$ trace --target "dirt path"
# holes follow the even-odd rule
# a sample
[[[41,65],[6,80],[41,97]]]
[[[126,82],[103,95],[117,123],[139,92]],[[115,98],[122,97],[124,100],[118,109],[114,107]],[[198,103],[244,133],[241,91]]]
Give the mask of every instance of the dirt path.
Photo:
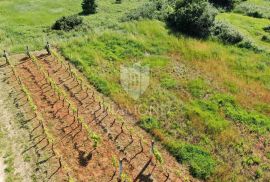
[[[3,160],[3,159],[4,158],[0,157],[0,182],[4,182],[5,180],[5,176],[4,172],[5,166]]]
[[[32,165],[35,158],[31,150],[27,153],[23,155],[21,153],[24,149],[30,145],[29,141],[29,137],[28,133],[26,129],[26,125],[23,125],[24,117],[20,109],[17,108],[14,99],[15,93],[8,80],[9,72],[10,71],[6,66],[1,66],[4,62],[0,60],[0,157],[0,182],[4,181],[4,179],[8,181],[19,181],[21,182],[32,181],[33,167]]]

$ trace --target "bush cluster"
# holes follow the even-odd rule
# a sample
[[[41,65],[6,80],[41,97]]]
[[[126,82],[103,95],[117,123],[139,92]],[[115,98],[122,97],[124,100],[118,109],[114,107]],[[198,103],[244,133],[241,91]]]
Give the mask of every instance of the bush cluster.
[[[97,12],[96,11],[97,6],[95,2],[95,0],[83,0],[82,5],[83,12],[81,12],[85,15],[93,14]]]
[[[211,28],[214,24],[215,17],[217,13],[217,11],[205,0],[183,0],[181,1],[177,1],[175,7],[174,13],[170,14],[169,18],[168,19],[168,25],[169,25],[175,30],[183,33],[189,35],[202,38],[206,38],[210,33]]]
[[[243,2],[236,6],[234,11],[238,13],[241,13],[245,15],[257,18],[270,18],[270,8],[268,7],[264,7],[252,4],[248,2]]]
[[[52,27],[53,30],[60,30],[69,31],[82,24],[83,23],[83,19],[80,17],[76,15],[71,15],[73,16],[64,16],[56,21]]]
[[[210,0],[208,1],[214,5],[214,6],[222,8],[229,10],[233,9],[236,2],[235,0]]]
[[[162,21],[166,20],[170,13],[171,14],[173,11],[173,3],[168,1],[169,0],[150,0],[150,1],[144,4],[140,7],[131,11],[132,12],[127,13],[123,19],[125,21],[135,20],[144,19],[155,19],[162,20]]]
[[[264,31],[266,32],[270,32],[270,25],[268,26],[263,28]]]
[[[262,41],[270,43],[270,36],[264,35],[263,35],[261,39]]]
[[[184,144],[177,142],[172,142],[167,144],[167,147],[170,152],[174,155],[179,162],[183,163],[187,163],[189,166],[190,173],[195,177],[202,179],[207,179],[214,171],[216,164],[215,160],[211,157],[211,154],[205,151],[199,147],[189,144]]]
[[[215,24],[212,29],[212,36],[215,37],[216,37],[221,41],[226,44],[232,44],[236,45],[241,48],[244,48],[252,50],[256,52],[258,52],[262,51],[262,49],[258,47],[255,43],[245,36],[243,35],[235,28],[230,24],[226,22],[217,20],[216,22],[215,20]]]
[[[222,21],[216,21],[214,26],[213,27],[212,32],[213,36],[215,36],[223,42],[229,44],[236,44],[242,41],[244,37],[242,36],[240,32],[231,25],[229,23]]]

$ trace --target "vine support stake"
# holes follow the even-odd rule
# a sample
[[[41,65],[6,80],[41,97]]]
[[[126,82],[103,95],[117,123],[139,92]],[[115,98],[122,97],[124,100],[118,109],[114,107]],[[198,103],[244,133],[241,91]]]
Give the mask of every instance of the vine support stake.
[[[27,54],[28,58],[31,58],[31,55],[29,50],[29,46],[26,46],[26,56]]]
[[[45,48],[49,56],[50,54],[51,56],[51,44],[50,46],[49,42],[47,42]]]
[[[121,182],[122,180],[123,164],[123,159],[120,159],[119,162],[119,171],[118,182]]]
[[[153,156],[154,152],[154,147],[155,143],[153,139],[151,142],[151,144],[150,155]]]
[[[5,49],[4,52],[3,57],[5,58],[7,66],[8,65],[10,65],[9,58],[9,56],[7,52],[6,51]]]

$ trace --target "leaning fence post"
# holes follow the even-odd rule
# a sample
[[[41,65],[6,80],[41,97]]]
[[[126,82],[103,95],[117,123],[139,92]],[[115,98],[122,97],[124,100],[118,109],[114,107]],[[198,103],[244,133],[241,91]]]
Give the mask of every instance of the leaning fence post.
[[[51,46],[48,41],[45,47],[46,51],[47,51],[48,55],[51,55]]]
[[[122,177],[123,165],[123,159],[120,159],[119,162],[119,171],[118,182],[121,182],[122,181]]]
[[[153,139],[151,142],[150,155],[152,158],[154,154],[154,147],[155,143]]]
[[[3,57],[5,58],[6,62],[6,64],[10,65],[9,64],[9,56],[7,52],[6,51],[5,49],[4,52]]]
[[[31,55],[29,50],[29,46],[26,46],[26,54],[30,59],[31,57]]]

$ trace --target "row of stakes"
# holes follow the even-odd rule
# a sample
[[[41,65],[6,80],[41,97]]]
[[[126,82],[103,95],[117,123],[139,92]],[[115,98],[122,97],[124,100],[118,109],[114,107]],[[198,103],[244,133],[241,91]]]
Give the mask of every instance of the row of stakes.
[[[5,58],[7,66],[9,63],[9,55],[7,51],[5,49],[4,52],[3,57]],[[45,48],[47,52],[48,55],[51,55],[51,46],[49,42],[47,42]],[[26,52],[25,52],[28,57],[31,58],[30,49],[29,51],[29,46],[26,46]]]
[[[123,161],[126,159],[124,158],[123,158],[119,160],[119,172],[118,181],[121,182],[121,177],[123,173]],[[47,41],[45,48],[47,52],[48,55],[51,55],[51,45]],[[5,59],[6,60],[6,64],[9,64],[9,55],[5,49],[4,52],[3,56]],[[151,144],[150,153],[152,159],[154,152],[154,144],[155,144],[153,140],[152,139]],[[29,51],[29,46],[26,46],[26,55],[30,58],[31,58],[30,49]]]

